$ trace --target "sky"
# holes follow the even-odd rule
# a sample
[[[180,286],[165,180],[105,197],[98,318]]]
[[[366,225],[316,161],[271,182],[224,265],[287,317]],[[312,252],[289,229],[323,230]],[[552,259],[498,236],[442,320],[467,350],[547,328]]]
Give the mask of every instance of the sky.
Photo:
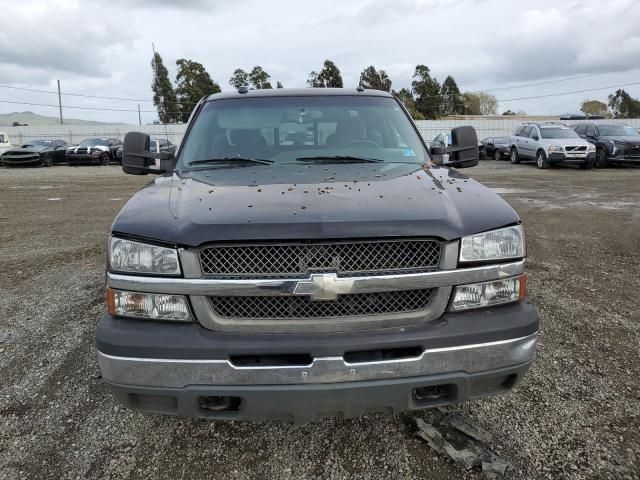
[[[54,91],[60,79],[62,92],[135,99],[128,101],[63,96],[63,105],[113,110],[64,109],[64,116],[108,122],[137,123],[139,103],[144,124],[154,120],[151,86],[152,72],[150,64],[153,43],[174,79],[176,59],[185,58],[200,62],[223,90],[230,90],[229,79],[236,68],[250,69],[259,64],[272,76],[272,82],[281,81],[285,87],[304,87],[310,71],[320,69],[325,58],[333,60],[341,70],[345,87],[357,87],[360,72],[369,65],[387,71],[396,90],[410,86],[416,64],[426,64],[439,81],[452,74],[462,91],[487,91],[498,97],[498,114],[508,109],[534,114],[558,114],[579,111],[582,99],[605,100],[619,85],[636,98],[640,97],[640,2],[635,0],[523,1],[493,0],[321,0],[312,2],[297,0],[30,0],[0,0],[3,21],[0,30],[0,113],[27,110],[46,115],[57,115],[57,95],[13,89],[5,86]],[[566,95],[527,98],[579,90],[594,90]],[[54,105],[50,107],[6,102]]]

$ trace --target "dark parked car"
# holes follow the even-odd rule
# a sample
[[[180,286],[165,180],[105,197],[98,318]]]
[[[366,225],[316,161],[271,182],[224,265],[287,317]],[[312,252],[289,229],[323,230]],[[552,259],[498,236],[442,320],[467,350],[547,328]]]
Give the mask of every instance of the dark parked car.
[[[585,123],[572,126],[578,135],[596,146],[596,156],[595,167],[602,168],[611,163],[636,163],[640,164],[640,134],[632,127],[622,124],[617,123],[603,124],[594,124]]]
[[[158,154],[156,158],[159,158],[161,152],[167,152],[171,154],[171,155],[175,155],[176,150],[177,146],[173,144],[168,140],[159,138],[157,139],[150,139],[150,152]],[[116,159],[117,163],[122,164],[122,158],[123,146],[121,145],[116,152]]]
[[[121,140],[114,138],[86,138],[78,145],[67,148],[66,153],[67,163],[71,165],[82,163],[95,163],[105,165],[116,161],[116,151],[122,144]]]
[[[96,347],[103,379],[122,404],[137,410],[221,420],[278,418],[302,423],[326,416],[356,417],[372,411],[387,412],[428,408],[508,392],[525,374],[534,359],[539,322],[535,308],[526,298],[525,239],[519,216],[502,198],[458,169],[478,165],[478,139],[472,126],[453,128],[450,147],[427,147],[409,113],[395,96],[385,91],[341,88],[305,88],[225,92],[206,97],[196,105],[177,156],[161,155],[158,169],[146,133],[126,133],[122,170],[130,174],[162,173],[133,196],[114,219],[109,236],[107,268],[107,311],[96,329]],[[311,130],[314,141],[281,145],[278,134],[294,127]],[[434,164],[432,154],[448,154],[448,165]]]
[[[509,137],[488,137],[481,141],[484,148],[486,158],[492,158],[495,160],[508,160],[510,157],[510,148]]]
[[[43,166],[50,167],[57,163],[65,163],[65,150],[67,146],[66,142],[62,140],[45,140],[34,140],[21,145],[18,147],[14,147],[4,152],[0,157],[0,165],[17,167],[20,166]]]

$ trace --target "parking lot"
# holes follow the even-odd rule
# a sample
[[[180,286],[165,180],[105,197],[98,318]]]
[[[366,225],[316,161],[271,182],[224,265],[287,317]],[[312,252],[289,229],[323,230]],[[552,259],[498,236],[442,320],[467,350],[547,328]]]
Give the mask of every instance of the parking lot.
[[[227,423],[139,414],[120,408],[102,386],[93,339],[95,327],[104,309],[104,256],[106,236],[114,216],[131,195],[152,178],[123,175],[118,166],[0,170],[0,478],[229,478],[236,479],[307,478],[406,478],[427,479],[480,478],[480,473],[464,473],[413,434],[412,414],[389,416],[373,415],[354,420],[331,419],[296,427],[283,423]],[[479,400],[453,409],[492,433],[494,450],[511,462],[510,478],[640,478],[640,295],[640,167],[622,167],[585,171],[570,167],[539,170],[533,165],[512,165],[507,162],[488,161],[463,172],[493,188],[518,211],[527,230],[529,293],[541,316],[542,328],[536,363],[521,385],[507,395]],[[414,414],[429,420],[434,412],[426,411]]]

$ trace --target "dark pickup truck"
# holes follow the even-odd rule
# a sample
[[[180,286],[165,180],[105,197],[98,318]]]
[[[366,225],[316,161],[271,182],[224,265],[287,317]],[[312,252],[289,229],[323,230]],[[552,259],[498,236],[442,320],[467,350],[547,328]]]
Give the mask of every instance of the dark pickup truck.
[[[325,416],[355,417],[370,412],[391,412],[433,407],[506,392],[522,379],[534,359],[539,324],[536,310],[526,298],[525,239],[519,216],[501,197],[454,169],[478,164],[478,141],[473,127],[458,127],[451,132],[452,146],[427,148],[405,107],[388,92],[359,89],[306,89],[242,90],[205,97],[195,108],[176,156],[161,153],[160,175],[130,199],[112,224],[108,250],[108,309],[97,329],[97,351],[104,381],[123,404],[135,410],[229,420],[275,418],[304,423]],[[131,131],[124,140],[123,171],[132,174],[158,173],[147,135]],[[447,165],[435,165],[430,157],[447,153]],[[286,141],[291,132],[299,132],[305,142]]]

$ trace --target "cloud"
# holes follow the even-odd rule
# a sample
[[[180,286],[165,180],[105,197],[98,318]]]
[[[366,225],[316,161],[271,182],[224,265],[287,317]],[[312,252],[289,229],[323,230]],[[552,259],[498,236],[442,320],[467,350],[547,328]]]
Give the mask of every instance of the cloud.
[[[12,20],[4,22],[3,27],[0,31],[0,67],[16,66],[31,72],[67,72],[89,77],[109,75],[110,67],[106,62],[109,50],[131,42],[133,36],[122,28],[122,19],[72,3],[55,1],[47,3],[38,2],[6,5],[3,11],[3,18]]]
[[[96,0],[100,3],[108,4],[112,6],[116,4],[126,8],[147,9],[166,9],[183,10],[210,11],[210,9],[220,7],[228,3],[221,0],[112,0],[106,1]]]

